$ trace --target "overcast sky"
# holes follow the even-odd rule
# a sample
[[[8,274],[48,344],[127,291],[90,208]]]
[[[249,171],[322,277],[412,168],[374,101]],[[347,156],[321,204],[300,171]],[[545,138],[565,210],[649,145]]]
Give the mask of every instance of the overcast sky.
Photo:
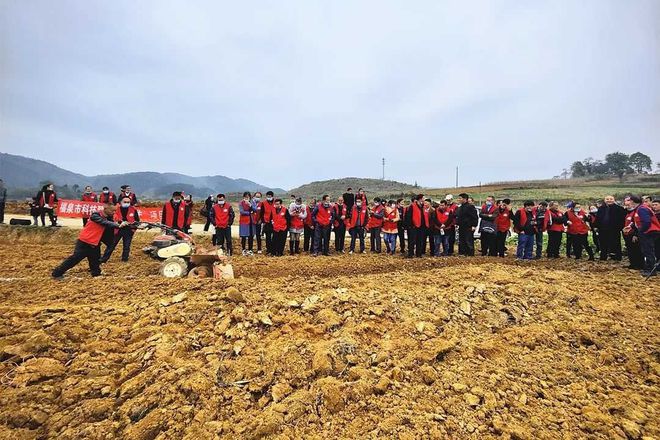
[[[381,177],[381,157],[387,158],[386,178],[435,187],[453,186],[455,165],[461,167],[461,184],[554,176],[575,160],[619,150],[630,153],[640,150],[660,161],[660,0],[580,1],[278,1],[70,1],[0,0],[0,151],[34,157],[83,174],[118,173],[132,171],[171,171],[194,175],[218,174],[247,178],[266,185],[290,188],[310,181],[347,176]]]

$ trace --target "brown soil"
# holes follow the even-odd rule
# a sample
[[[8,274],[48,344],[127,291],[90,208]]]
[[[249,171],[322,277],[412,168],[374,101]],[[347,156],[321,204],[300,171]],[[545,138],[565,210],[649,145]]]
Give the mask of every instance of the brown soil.
[[[230,282],[199,279],[170,280],[157,277],[158,263],[138,253],[150,235],[138,233],[129,264],[113,261],[104,267],[106,277],[90,279],[84,262],[59,282],[49,279],[49,271],[71,250],[76,231],[1,228],[0,237],[0,438],[26,439],[47,438],[209,439],[214,438],[511,438],[515,439],[564,438],[660,438],[659,294],[657,286],[614,264],[563,261],[519,264],[510,259],[463,258],[406,260],[396,257],[361,255],[328,257],[234,258],[236,279]]]

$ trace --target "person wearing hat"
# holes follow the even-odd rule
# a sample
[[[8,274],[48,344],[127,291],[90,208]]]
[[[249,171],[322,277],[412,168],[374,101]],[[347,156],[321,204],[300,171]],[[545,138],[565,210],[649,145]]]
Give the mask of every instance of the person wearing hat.
[[[454,248],[456,239],[455,220],[451,227],[445,231],[448,236],[448,251],[447,255],[451,257],[454,253]],[[458,206],[453,200],[453,194],[447,194],[445,198],[447,205],[447,209],[450,215],[455,219]]]
[[[408,251],[407,258],[422,257],[424,249],[424,242],[425,240],[424,231],[428,226],[428,216],[425,216],[424,205],[424,194],[418,194],[411,203],[411,204],[406,213],[406,223],[408,226]]]
[[[459,240],[459,255],[474,256],[474,232],[479,222],[478,213],[475,207],[468,201],[469,197],[465,192],[459,195],[460,206],[456,211],[456,225],[458,226]]]

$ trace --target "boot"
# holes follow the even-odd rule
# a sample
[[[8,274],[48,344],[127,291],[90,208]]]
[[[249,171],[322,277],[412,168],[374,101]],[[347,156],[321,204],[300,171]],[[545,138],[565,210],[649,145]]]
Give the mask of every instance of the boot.
[[[300,243],[299,241],[295,241],[294,244],[294,253],[296,254],[300,254]]]
[[[289,241],[290,255],[294,255],[294,243],[298,243],[291,240]]]

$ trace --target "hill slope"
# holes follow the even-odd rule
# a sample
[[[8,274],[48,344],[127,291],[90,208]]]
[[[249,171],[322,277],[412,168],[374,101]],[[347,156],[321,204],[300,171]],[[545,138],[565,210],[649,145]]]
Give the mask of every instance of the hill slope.
[[[316,197],[328,194],[334,197],[344,193],[348,187],[352,188],[355,193],[359,188],[363,188],[371,196],[387,196],[414,193],[420,189],[410,184],[387,180],[350,177],[343,178],[312,182],[290,190],[289,193],[304,197]]]
[[[196,197],[204,197],[208,194],[218,192],[233,193],[259,190],[263,191],[272,190],[277,193],[285,193],[282,188],[271,188],[246,179],[234,179],[221,175],[196,177],[175,173],[141,172],[87,176],[71,172],[44,161],[0,152],[0,175],[9,189],[10,195],[36,190],[40,182],[47,181],[52,182],[58,186],[68,185],[69,187],[76,185],[82,187],[89,184],[98,190],[105,185],[117,191],[122,184],[130,184],[141,197],[152,198],[165,198],[170,196],[173,188],[184,188]]]

